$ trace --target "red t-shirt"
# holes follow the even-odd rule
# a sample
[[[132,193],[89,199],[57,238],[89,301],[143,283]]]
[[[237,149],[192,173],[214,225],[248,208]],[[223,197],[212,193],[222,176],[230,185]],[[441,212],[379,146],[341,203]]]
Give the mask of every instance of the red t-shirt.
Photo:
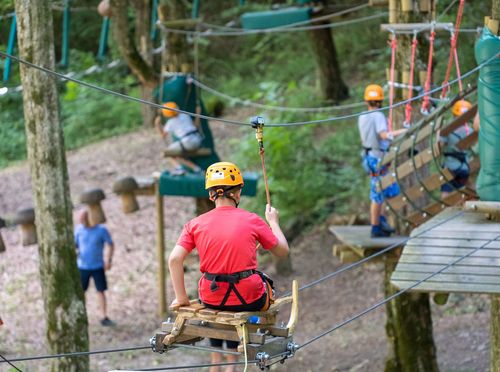
[[[176,244],[183,247],[190,252],[196,247],[200,257],[200,272],[215,274],[230,274],[248,270],[257,269],[256,242],[260,242],[264,249],[273,249],[279,241],[267,224],[256,214],[230,206],[221,206],[191,220],[185,226]],[[265,288],[259,275],[255,274],[247,278],[241,280],[235,285],[238,291],[248,304],[255,301],[263,295]],[[229,283],[223,282],[218,282],[219,289],[211,291],[210,286],[211,282],[202,276],[199,282],[199,297],[205,303],[218,306],[226,294]],[[232,291],[225,305],[241,305],[241,302]]]

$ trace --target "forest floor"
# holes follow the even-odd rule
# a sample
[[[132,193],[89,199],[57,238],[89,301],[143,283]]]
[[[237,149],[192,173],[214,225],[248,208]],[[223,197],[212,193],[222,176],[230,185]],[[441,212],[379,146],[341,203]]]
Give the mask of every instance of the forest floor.
[[[162,143],[151,129],[128,134],[94,144],[68,154],[68,164],[73,202],[77,206],[78,196],[84,189],[102,187],[108,197],[103,204],[107,219],[107,225],[115,241],[116,250],[112,268],[108,273],[108,290],[109,316],[117,323],[116,327],[108,328],[100,326],[95,289],[92,285],[87,294],[87,306],[89,318],[90,350],[96,350],[149,345],[148,340],[163,320],[157,316],[158,300],[156,282],[155,207],[153,198],[140,197],[141,210],[128,216],[122,213],[119,199],[111,191],[113,181],[124,175],[148,176],[153,172],[166,168],[167,162],[161,156]],[[49,353],[45,339],[43,304],[39,282],[37,246],[22,247],[17,229],[9,228],[1,231],[8,250],[0,255],[0,315],[5,323],[0,328],[0,353],[8,358]],[[290,371],[383,371],[387,348],[385,329],[385,309],[381,307],[301,350],[283,365],[276,364],[271,370]],[[300,344],[383,299],[383,267],[381,263],[371,263],[346,272],[300,294],[300,319],[294,340]],[[440,369],[444,371],[487,371],[489,364],[489,301],[488,296],[452,295],[446,306],[432,305],[435,339]],[[343,266],[332,254],[333,237],[328,231],[326,223],[303,233],[291,246],[294,273],[289,278],[275,275],[272,263],[264,263],[263,269],[273,276],[281,293],[289,289],[293,277],[303,285]],[[92,371],[146,368],[208,363],[209,355],[201,351],[177,349],[161,355],[148,350],[91,355]],[[0,213],[7,214],[32,204],[28,165],[23,163],[0,171]],[[166,239],[168,250],[173,246],[185,222],[194,216],[194,201],[190,198],[165,198]],[[241,137],[241,129],[213,123],[212,127],[221,157],[231,152],[225,139]],[[192,258],[186,280],[191,295],[195,295],[198,276],[197,260]],[[44,371],[48,369],[48,360],[15,363],[22,371]],[[168,299],[172,300],[173,292],[169,284]],[[6,364],[0,364],[0,371],[8,371]],[[239,110],[238,115],[247,120],[246,113]]]

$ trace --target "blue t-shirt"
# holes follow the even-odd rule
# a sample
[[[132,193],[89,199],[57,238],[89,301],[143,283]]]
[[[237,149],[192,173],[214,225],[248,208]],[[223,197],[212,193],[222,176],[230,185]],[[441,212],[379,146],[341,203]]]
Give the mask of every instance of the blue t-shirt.
[[[82,225],[78,225],[75,231],[75,244],[79,251],[77,263],[79,269],[92,270],[100,269],[104,267],[103,252],[105,243],[112,245],[113,242],[107,229],[102,225],[98,225],[91,227],[86,227]]]

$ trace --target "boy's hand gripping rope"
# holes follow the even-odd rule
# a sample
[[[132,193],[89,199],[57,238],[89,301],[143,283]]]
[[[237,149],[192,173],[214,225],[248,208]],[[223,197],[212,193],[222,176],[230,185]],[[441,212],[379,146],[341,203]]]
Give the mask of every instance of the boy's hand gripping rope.
[[[257,116],[251,119],[251,123],[252,127],[256,130],[256,138],[258,142],[259,146],[259,151],[260,155],[264,181],[266,194],[267,203],[271,207],[271,202],[269,189],[266,170],[265,164],[264,153],[265,153],[263,141],[263,133],[264,121],[263,117]]]

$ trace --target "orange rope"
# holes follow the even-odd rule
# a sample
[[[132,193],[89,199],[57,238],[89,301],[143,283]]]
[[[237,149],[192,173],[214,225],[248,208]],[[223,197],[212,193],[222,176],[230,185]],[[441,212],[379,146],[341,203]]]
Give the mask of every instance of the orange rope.
[[[404,126],[408,128],[411,124],[411,120],[412,108],[411,102],[413,94],[414,71],[416,52],[417,45],[418,43],[417,38],[417,34],[415,33],[412,43],[411,57],[410,66],[410,71],[408,91],[408,101],[405,107],[405,121]]]
[[[460,0],[460,2],[456,20],[455,27],[450,39],[450,51],[448,63],[446,72],[445,79],[442,84],[442,88],[441,99],[445,98],[446,94],[448,90],[448,82],[451,74],[451,70],[455,56],[458,37],[461,23],[465,4],[465,0]]]
[[[423,101],[421,109],[422,113],[427,114],[429,111],[430,100],[429,95],[430,87],[431,89],[432,67],[433,62],[434,44],[435,37],[436,33],[433,29],[430,34],[429,41],[429,53],[427,67],[427,74],[425,83],[424,88],[424,94]]]
[[[390,133],[393,127],[393,106],[394,96],[395,64],[396,54],[397,42],[396,35],[393,33],[392,39],[390,44],[391,46],[391,57],[390,78],[389,101],[389,108],[388,127]]]

